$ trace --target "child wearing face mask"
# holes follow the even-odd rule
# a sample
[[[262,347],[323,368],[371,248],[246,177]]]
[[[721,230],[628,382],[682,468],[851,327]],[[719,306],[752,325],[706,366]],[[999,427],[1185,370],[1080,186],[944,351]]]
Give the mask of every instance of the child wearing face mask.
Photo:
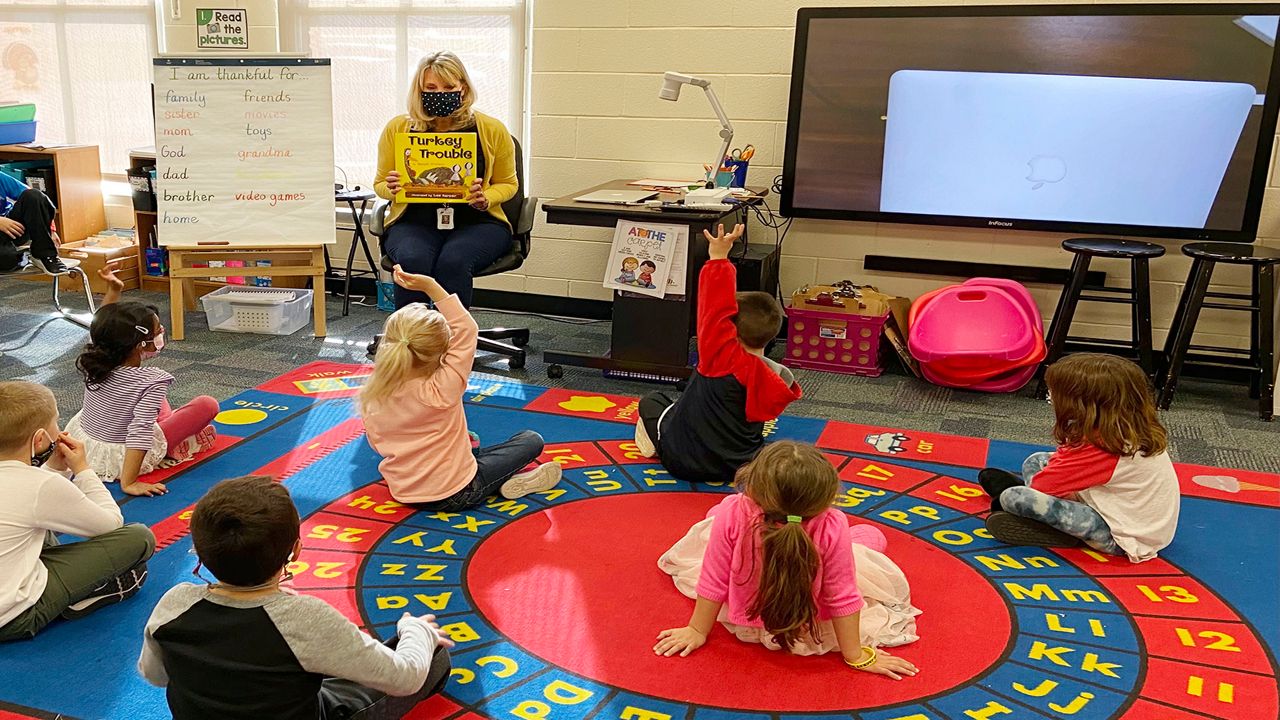
[[[120,509],[87,462],[83,445],[59,430],[56,398],[47,388],[24,381],[0,382],[0,641],[29,639],[59,617],[73,619],[136,595],[146,578],[146,562],[154,552],[154,537],[148,528],[139,524],[124,525]],[[54,533],[68,533],[88,539],[60,546]]]
[[[166,493],[164,484],[138,482],[139,476],[155,469],[187,461],[212,447],[217,434],[211,423],[219,411],[216,399],[201,395],[180,408],[171,409],[166,396],[175,377],[162,369],[143,366],[143,362],[157,356],[164,346],[164,332],[155,305],[119,300],[119,281],[108,270],[101,275],[110,285],[110,291],[91,322],[90,341],[76,361],[86,385],[83,407],[68,423],[66,432],[85,445],[89,464],[101,477],[118,479],[125,494],[151,496]]]

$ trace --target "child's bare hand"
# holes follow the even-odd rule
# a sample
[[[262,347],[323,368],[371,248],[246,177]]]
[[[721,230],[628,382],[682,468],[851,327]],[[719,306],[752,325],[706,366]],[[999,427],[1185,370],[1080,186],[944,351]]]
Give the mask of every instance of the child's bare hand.
[[[416,618],[427,623],[435,632],[438,639],[438,645],[447,649],[451,649],[455,646],[455,642],[446,634],[441,629],[436,619],[436,615],[428,614]],[[410,615],[410,613],[405,613],[405,615]]]
[[[735,225],[734,230],[726,236],[723,223],[718,226],[718,232],[714,236],[704,229],[703,233],[709,244],[709,256],[711,260],[727,259],[734,244],[742,235],[745,229],[744,225],[740,223]]]
[[[901,680],[903,676],[914,676],[919,672],[917,667],[905,659],[891,655],[882,649],[877,649],[877,656],[875,662],[871,665],[861,669],[863,671],[887,676],[895,680]]]
[[[63,431],[56,440],[57,449],[56,454],[62,464],[73,473],[78,474],[84,472],[89,466],[86,457],[84,444]]]
[[[109,262],[102,268],[98,271],[98,275],[107,285],[109,290],[118,293],[124,291],[124,282],[116,276],[115,271],[119,269],[118,264],[127,260],[126,258],[119,258]]]
[[[394,267],[393,276],[394,282],[404,288],[424,292],[428,290],[430,284],[434,283],[433,279],[425,275],[411,273],[406,271],[397,263]]]
[[[668,629],[659,633],[657,643],[654,647],[654,654],[669,657],[678,653],[681,657],[685,657],[703,645],[707,639],[705,635],[689,626],[679,628]]]
[[[122,491],[128,495],[149,497],[162,495],[168,492],[166,486],[161,483],[148,483],[137,481],[128,485],[122,484]]]

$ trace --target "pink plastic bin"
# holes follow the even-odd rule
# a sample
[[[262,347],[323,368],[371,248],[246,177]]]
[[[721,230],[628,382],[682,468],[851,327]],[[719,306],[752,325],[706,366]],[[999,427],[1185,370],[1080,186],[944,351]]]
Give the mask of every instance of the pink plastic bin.
[[[1042,332],[1036,332],[1035,326],[1038,322],[1029,317],[1023,302],[1003,289],[989,286],[960,286],[946,288],[931,297],[917,313],[910,329],[909,347],[913,355],[923,363],[942,361],[960,371],[969,370],[979,371],[994,366],[1005,368],[1008,363],[1021,361],[1036,351],[1037,344],[1043,344]]]
[[[888,316],[867,316],[794,307],[787,308],[788,321],[788,334],[786,352],[783,362],[787,366],[871,377],[878,377],[883,371],[879,350],[882,331]]]
[[[1034,376],[1039,363],[1038,360],[1030,364],[1010,370],[1001,372],[989,378],[970,384],[956,381],[956,379],[940,373],[929,364],[922,363],[920,367],[925,379],[935,384],[947,387],[956,387],[969,390],[999,393],[1017,391],[1026,385]]]
[[[1011,391],[1003,389],[1015,383],[1019,389],[1026,381],[1017,379],[1025,374],[1028,380],[1031,375],[1021,370],[1028,366],[1037,366],[1048,353],[1043,338],[1043,319],[1036,304],[1027,289],[1016,281],[998,278],[979,278],[967,280],[963,286],[986,286],[1002,289],[1019,302],[1036,337],[1035,349],[1027,356],[1004,367],[990,366],[977,370],[957,367],[946,359],[930,363],[930,369],[935,377],[946,379],[948,385],[1000,392]]]

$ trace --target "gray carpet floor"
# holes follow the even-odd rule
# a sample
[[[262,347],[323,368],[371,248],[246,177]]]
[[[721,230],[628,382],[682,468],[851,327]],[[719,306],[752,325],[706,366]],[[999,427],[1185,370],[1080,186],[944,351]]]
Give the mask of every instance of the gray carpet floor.
[[[981,394],[938,387],[891,369],[875,379],[806,371],[796,372],[806,394],[787,411],[802,416],[1032,443],[1051,444],[1052,408],[1032,397],[1029,389],[1013,394]],[[353,306],[349,317],[340,316],[340,300],[330,298],[328,338],[315,339],[306,328],[289,337],[210,332],[202,312],[189,313],[185,341],[171,342],[153,363],[177,376],[170,398],[180,402],[202,393],[224,399],[311,361],[363,362],[366,344],[386,317],[373,307]],[[1256,404],[1241,385],[1186,380],[1180,388],[1173,408],[1163,414],[1176,461],[1280,473],[1280,423],[1264,423],[1256,417]],[[4,276],[0,281],[0,377],[40,382],[56,392],[64,422],[80,407],[83,388],[73,363],[88,334],[53,311],[47,285]],[[475,370],[508,376],[527,383],[635,395],[654,389],[654,385],[603,378],[598,371],[567,368],[563,379],[548,380],[540,350],[552,348],[604,353],[609,347],[609,323],[572,323],[507,313],[476,311],[480,326],[528,326],[531,330],[529,361],[524,369],[510,372],[504,359],[487,355],[478,356]],[[167,297],[161,294],[133,292],[128,297],[155,303],[167,323]],[[83,303],[83,298],[64,292],[65,304]]]

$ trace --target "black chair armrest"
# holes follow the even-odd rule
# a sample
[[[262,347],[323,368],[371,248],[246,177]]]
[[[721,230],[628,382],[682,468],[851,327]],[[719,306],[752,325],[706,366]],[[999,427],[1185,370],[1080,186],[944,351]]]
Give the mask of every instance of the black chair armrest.
[[[517,236],[527,235],[532,232],[536,216],[538,198],[534,197],[527,197],[523,199],[520,213],[517,224],[513,229],[513,234]]]
[[[385,221],[391,205],[390,201],[380,199],[376,202],[371,216],[369,220],[369,229],[370,233],[377,237],[381,238],[385,231]]]

